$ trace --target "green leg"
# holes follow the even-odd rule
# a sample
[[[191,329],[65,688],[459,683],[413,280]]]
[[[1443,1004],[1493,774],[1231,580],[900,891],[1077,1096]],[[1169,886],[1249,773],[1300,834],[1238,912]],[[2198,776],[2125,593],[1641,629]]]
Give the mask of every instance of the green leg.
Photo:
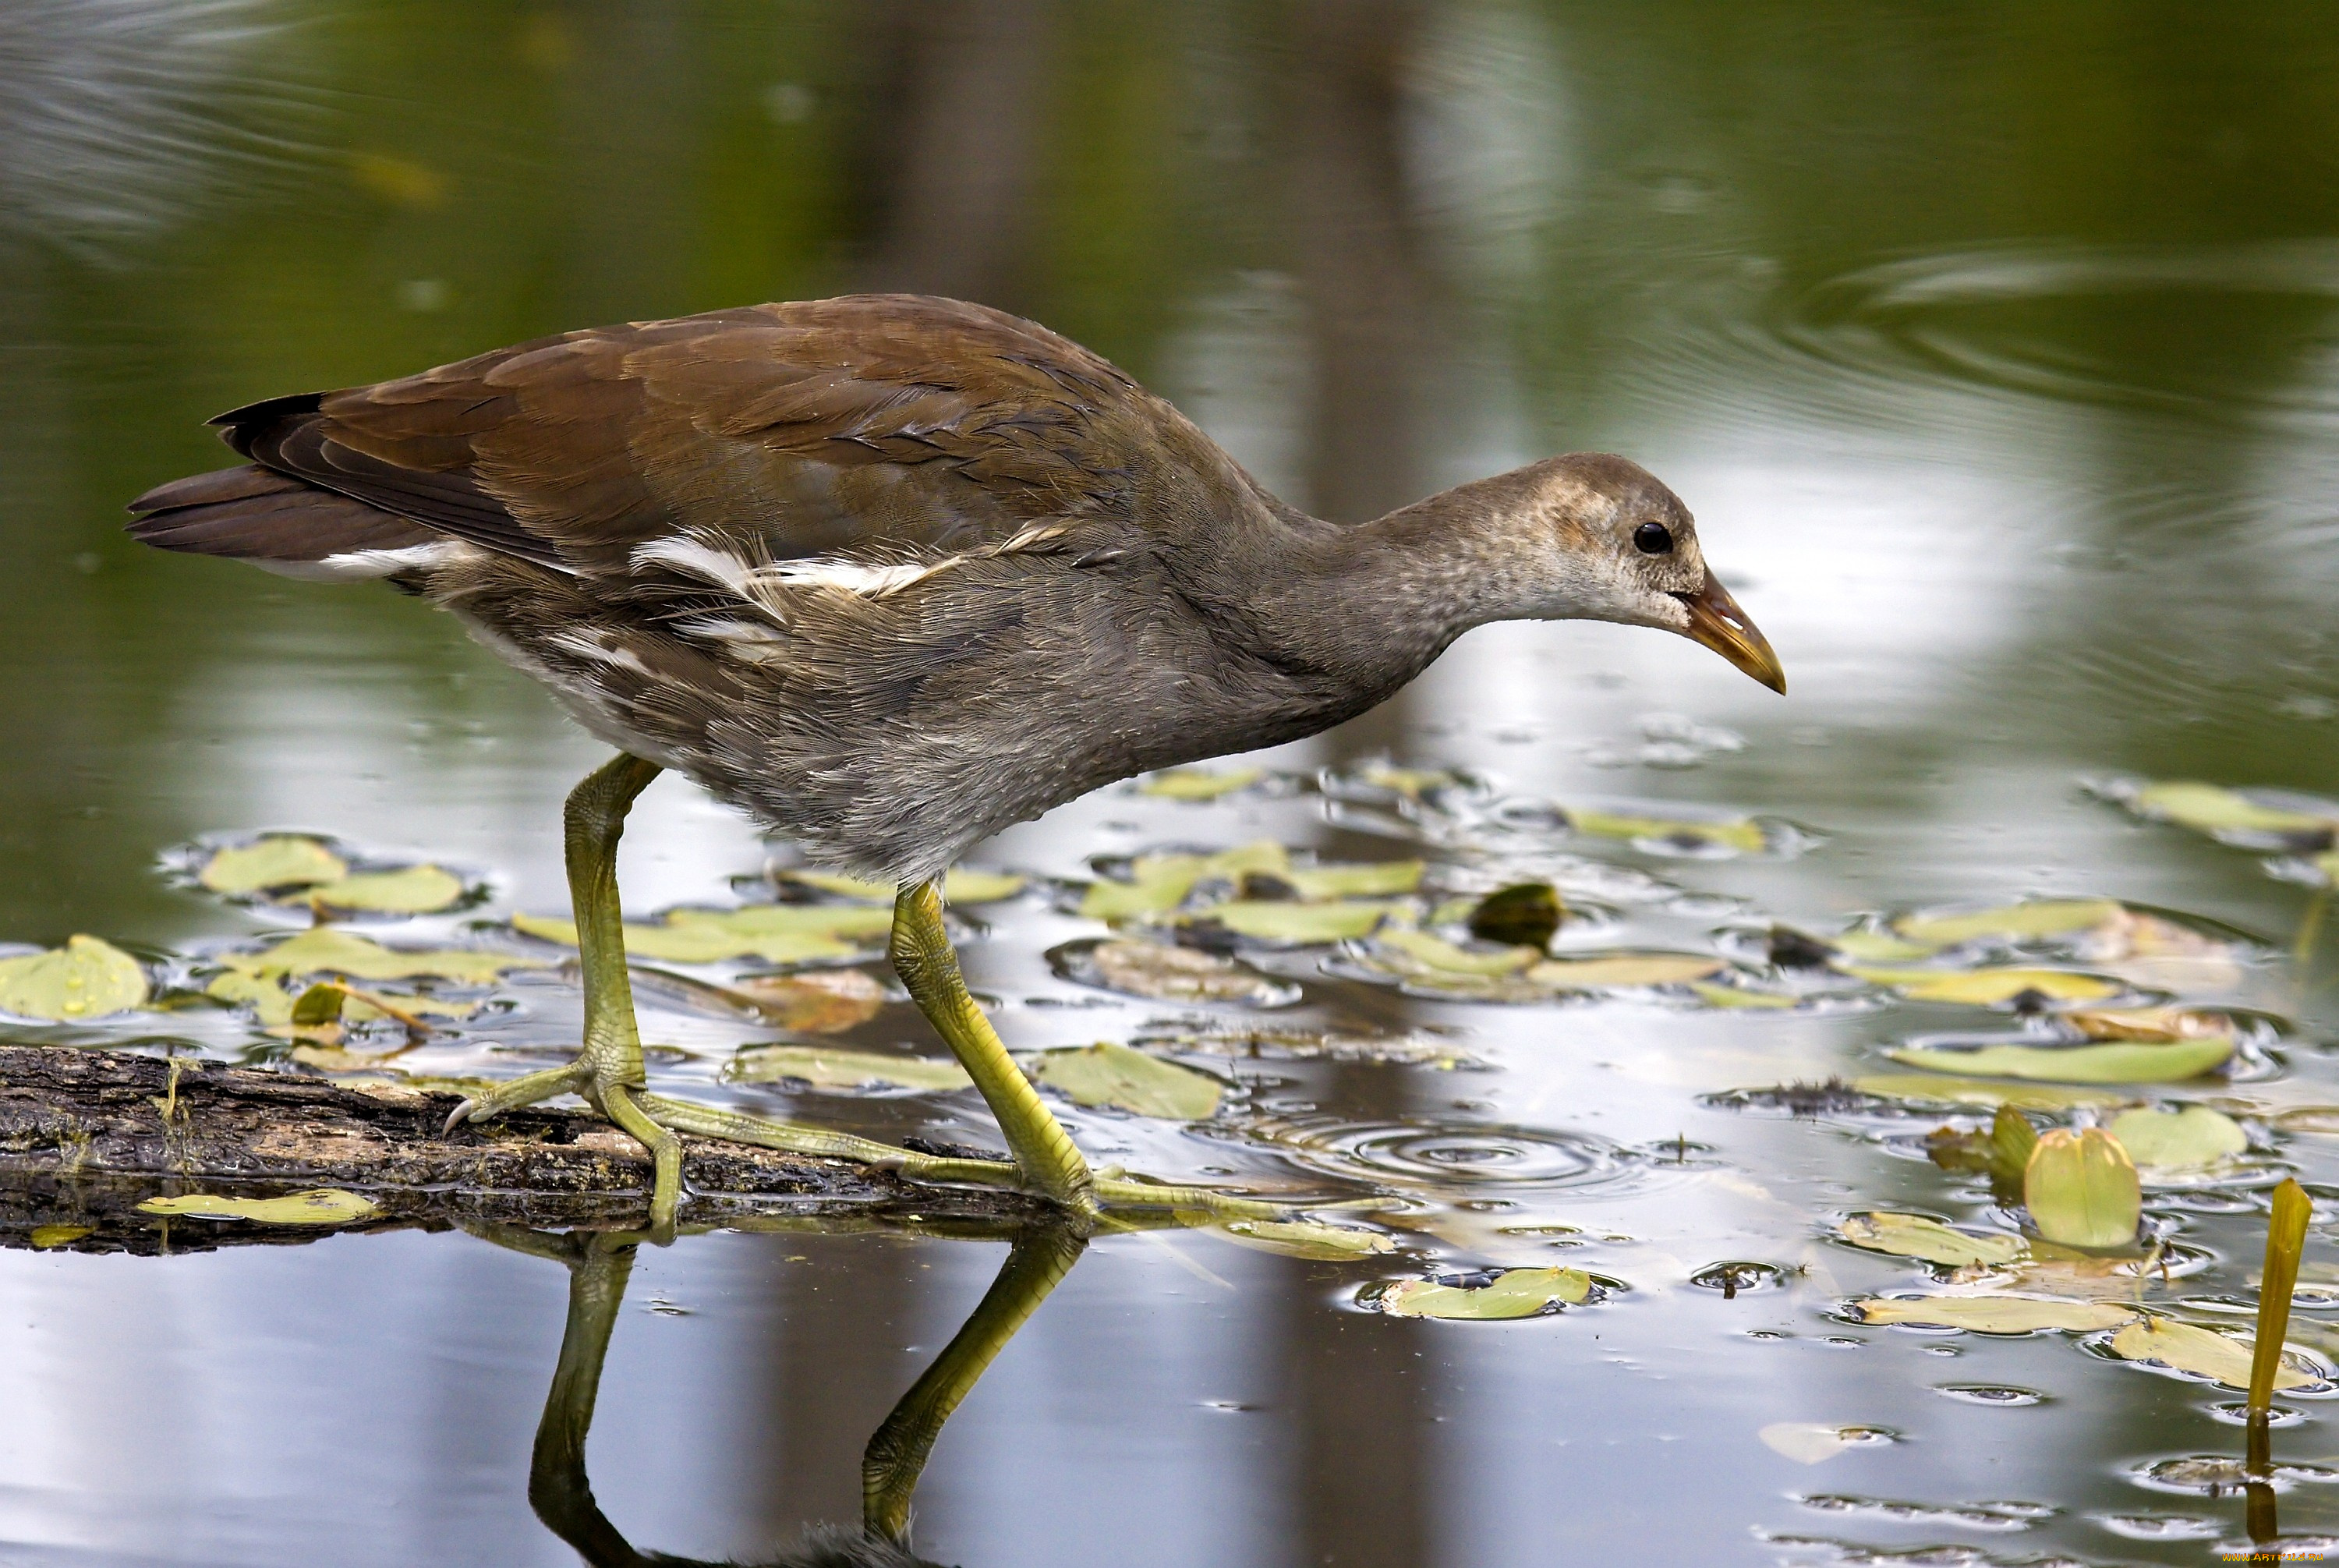
[[[897,896],[890,948],[892,962],[912,997],[970,1074],[998,1121],[1024,1186],[1073,1210],[1091,1214],[1098,1208],[1094,1184],[1085,1159],[1012,1059],[968,991],[942,920],[943,902],[937,883],[905,884]]]
[[[943,1425],[1007,1343],[1078,1260],[1087,1243],[1083,1237],[1068,1227],[1035,1227],[1018,1235],[996,1279],[966,1323],[929,1368],[895,1405],[865,1447],[863,1464],[864,1532],[882,1539],[906,1543],[912,1496],[929,1454]]]
[[[567,1314],[558,1360],[533,1445],[528,1498],[539,1519],[592,1564],[629,1565],[645,1563],[604,1514],[593,1494],[586,1467],[586,1447],[606,1354],[634,1258],[634,1247],[615,1238],[572,1232],[559,1241],[558,1253],[571,1269]]]

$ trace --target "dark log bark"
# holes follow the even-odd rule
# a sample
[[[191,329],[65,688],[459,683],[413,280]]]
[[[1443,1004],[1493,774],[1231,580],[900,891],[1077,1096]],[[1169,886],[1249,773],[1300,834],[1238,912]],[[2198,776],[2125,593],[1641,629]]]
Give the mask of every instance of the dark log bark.
[[[619,1228],[646,1224],[650,1163],[638,1144],[589,1112],[536,1108],[442,1132],[457,1096],[394,1085],[338,1083],[322,1078],[182,1059],[173,1087],[172,1062],[123,1052],[0,1045],[0,1246],[144,1253],[203,1249],[226,1243],[307,1241],[333,1229],[146,1215],[136,1207],[148,1198],[193,1190],[262,1198],[323,1185],[358,1191],[380,1205],[378,1214],[339,1230],[489,1223]],[[1005,1192],[913,1186],[888,1170],[686,1138],[684,1226],[844,1208],[941,1221],[1016,1219],[1036,1212],[1027,1199]]]

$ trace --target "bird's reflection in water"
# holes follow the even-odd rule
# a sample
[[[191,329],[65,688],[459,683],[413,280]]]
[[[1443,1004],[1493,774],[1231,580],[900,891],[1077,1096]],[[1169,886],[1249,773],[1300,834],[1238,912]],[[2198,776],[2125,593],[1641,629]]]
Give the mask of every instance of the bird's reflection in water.
[[[914,1487],[942,1426],[1005,1345],[1073,1266],[1088,1244],[1084,1236],[1061,1224],[1033,1223],[1016,1228],[968,1235],[1003,1234],[1012,1239],[1010,1253],[984,1297],[943,1352],[891,1410],[864,1449],[863,1528],[815,1527],[795,1549],[762,1561],[770,1568],[932,1568],[908,1546],[910,1508]],[[642,1232],[542,1231],[516,1227],[483,1226],[476,1233],[499,1245],[565,1264],[571,1278],[560,1356],[536,1436],[530,1467],[529,1501],[539,1519],[596,1568],[673,1568],[703,1561],[637,1550],[603,1514],[592,1493],[586,1464],[586,1447],[606,1355]]]

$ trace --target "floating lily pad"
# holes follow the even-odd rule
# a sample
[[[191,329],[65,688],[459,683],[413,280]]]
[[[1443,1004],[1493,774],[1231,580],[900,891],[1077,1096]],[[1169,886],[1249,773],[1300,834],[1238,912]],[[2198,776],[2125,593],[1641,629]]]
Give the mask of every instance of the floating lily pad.
[[[1357,863],[1337,863],[1292,868],[1283,874],[1304,900],[1385,898],[1411,893],[1418,890],[1426,870],[1426,863],[1416,860]]]
[[[1982,1005],[2004,1003],[2028,993],[2052,1000],[2075,1001],[2102,1000],[2120,993],[2121,985],[2097,976],[2041,968],[1987,968],[1966,971],[1879,967],[1855,964],[1844,966],[1845,972],[1873,984],[1892,988],[1910,1001]]]
[[[2121,905],[2110,899],[2097,899],[2031,901],[1978,912],[1904,916],[1892,922],[1893,931],[1910,943],[1937,949],[1985,940],[2013,941],[2067,935],[2093,928],[2121,912]]]
[[[2166,1043],[2111,1042],[2074,1046],[2002,1044],[1979,1046],[1908,1045],[1884,1053],[1892,1060],[1929,1071],[1971,1077],[2003,1077],[2071,1083],[2150,1083],[2183,1081],[2211,1071],[2226,1062],[2235,1050],[2232,1040],[2216,1039]]]
[[[1888,964],[1930,957],[1938,951],[1934,946],[1909,941],[1887,932],[1860,927],[1841,932],[1827,943],[1836,953],[1861,963]]]
[[[1226,1085],[1212,1076],[1107,1041],[1091,1046],[1049,1050],[1029,1059],[1033,1078],[1062,1091],[1077,1104],[1086,1107],[1111,1107],[1142,1116],[1180,1120],[1204,1120],[1217,1112]]]
[[[2104,1106],[2122,1103],[2131,1097],[2097,1090],[2052,1084],[1995,1080],[1944,1074],[1910,1074],[1861,1077],[1851,1084],[1859,1091],[1910,1104],[1967,1105],[2052,1111],[2087,1106]]]
[[[1261,1219],[1238,1219],[1220,1228],[1231,1239],[1287,1256],[1322,1261],[1344,1261],[1392,1252],[1396,1246],[1393,1238],[1383,1233],[1358,1228],[1332,1226],[1310,1221],[1283,1221]]]
[[[1849,1303],[1846,1308],[1862,1323],[1959,1329],[1977,1333],[2018,1335],[2048,1330],[2084,1332],[2113,1327],[2134,1321],[2140,1315],[2133,1308],[2110,1302],[1996,1295],[1865,1298]]]
[[[2033,1224],[2043,1239],[2064,1246],[2086,1248],[2126,1247],[2134,1245],[2141,1212],[2140,1186],[2134,1161],[2117,1139],[2100,1128],[2077,1130],[2056,1129],[2040,1135],[2028,1159],[2024,1183],[2024,1200]]]
[[[753,975],[742,977],[717,990],[718,996],[733,1005],[743,1005],[764,1021],[792,1031],[820,1034],[840,1032],[873,1019],[887,1000],[883,986],[860,969],[812,970],[794,975]]]
[[[1234,1003],[1259,1007],[1278,1007],[1298,1001],[1300,989],[1223,955],[1165,943],[1129,940],[1069,942],[1050,952],[1051,965],[1065,979],[1147,999],[1186,1003]]]
[[[2105,791],[2137,814],[2178,824],[2249,847],[2295,847],[2303,843],[2327,849],[2332,833],[2339,827],[2339,804],[2265,791],[2243,791],[2192,781],[2174,781],[2140,785],[2112,785]]]
[[[732,910],[675,910],[658,925],[627,924],[623,929],[627,955],[676,962],[705,963],[754,956],[778,964],[867,957],[891,931],[892,914],[888,909],[850,904],[756,904]],[[577,943],[573,921],[523,914],[513,917],[513,926],[525,933],[573,947]]]
[[[134,958],[99,938],[76,934],[61,949],[0,959],[0,1012],[49,1021],[86,1021],[138,1009],[145,1004],[150,991],[145,972]]]
[[[2152,1316],[2129,1324],[2114,1336],[2108,1346],[2115,1355],[2132,1362],[2154,1362],[2240,1390],[2249,1387],[2253,1352],[2253,1342],[2167,1317]],[[2315,1386],[2325,1381],[2319,1371],[2296,1355],[2285,1352],[2275,1374],[2274,1389],[2283,1391]]]
[[[1481,899],[1466,916],[1467,930],[1475,939],[1502,945],[1545,949],[1565,918],[1564,904],[1556,889],[1548,883],[1528,883],[1503,888]]]
[[[884,1087],[926,1091],[952,1091],[972,1087],[972,1080],[956,1060],[916,1058],[791,1043],[743,1047],[722,1072],[726,1080],[742,1082],[775,1082],[795,1079],[820,1089],[852,1090]]]
[[[423,864],[395,871],[350,874],[306,890],[303,896],[321,906],[345,911],[415,914],[433,912],[449,908],[462,900],[468,888],[461,879],[436,865]]]
[[[1498,976],[1521,973],[1542,955],[1539,947],[1466,948],[1416,930],[1396,927],[1381,932],[1373,944],[1376,958],[1398,961],[1390,966],[1396,973],[1424,970],[1456,975]]]
[[[1563,991],[1629,989],[1683,984],[1716,975],[1729,967],[1722,960],[1701,955],[1656,952],[1623,952],[1549,959],[1535,963],[1525,972],[1527,980]]]
[[[231,971],[254,977],[331,973],[365,981],[428,977],[483,984],[509,970],[548,968],[546,961],[516,954],[473,950],[394,950],[340,928],[325,927],[302,932],[258,953],[222,953],[216,961]]]
[[[33,1228],[27,1238],[35,1249],[46,1249],[65,1245],[94,1233],[95,1227],[84,1224],[51,1224]]]
[[[1594,1281],[1582,1270],[1561,1267],[1525,1267],[1505,1270],[1483,1286],[1448,1286],[1427,1280],[1401,1280],[1387,1286],[1370,1298],[1378,1310],[1389,1316],[1460,1320],[1505,1320],[1541,1316],[1588,1299]]]
[[[1804,1005],[1804,999],[1791,994],[1751,990],[1742,986],[1693,981],[1689,989],[1706,1005],[1722,1009],[1759,1011],[1777,1011],[1792,1010]]]
[[[2170,1113],[2143,1108],[2124,1112],[2110,1122],[2107,1131],[2117,1139],[2138,1167],[2162,1169],[2190,1170],[2211,1167],[2247,1151],[2248,1137],[2238,1123],[2208,1107],[2190,1104]]]
[[[1563,809],[1566,824],[1574,831],[1589,835],[1631,841],[1637,845],[1692,853],[1760,853],[1767,847],[1767,836],[1760,824],[1748,818],[1702,820],[1612,813],[1589,808],[1567,807]]]
[[[274,1198],[242,1198],[204,1193],[147,1199],[137,1206],[139,1212],[163,1216],[183,1216],[286,1225],[342,1225],[367,1218],[377,1212],[379,1206],[370,1198],[347,1190],[331,1188],[306,1190]]]
[[[252,1006],[258,1022],[269,1028],[290,1024],[293,998],[275,978],[231,970],[213,977],[205,987],[206,994],[231,1006]]]
[[[946,904],[971,905],[1002,901],[1019,894],[1030,883],[1025,876],[959,867],[951,869],[944,877],[943,894]],[[792,869],[779,873],[780,880],[843,898],[890,906],[896,899],[898,889],[893,884],[818,871]]]
[[[1290,870],[1288,852],[1278,843],[1259,842],[1209,855],[1161,854],[1138,856],[1128,864],[1126,880],[1101,876],[1087,887],[1077,912],[1085,918],[1110,921],[1166,912],[1179,907],[1197,883],[1208,878],[1239,881],[1245,873],[1262,872],[1286,877]]]
[[[2021,1261],[2028,1255],[2028,1244],[2019,1237],[1996,1233],[1976,1233],[1959,1230],[1923,1216],[1884,1211],[1850,1215],[1838,1226],[1839,1236],[1856,1247],[1950,1267],[2002,1267]]]
[[[1170,769],[1148,775],[1137,786],[1141,793],[1158,797],[1187,801],[1210,801],[1254,785],[1267,775],[1264,767],[1247,765],[1223,769],[1184,767]]]
[[[1209,922],[1242,936],[1259,941],[1298,945],[1320,945],[1364,937],[1377,928],[1395,906],[1386,901],[1347,900],[1322,902],[1306,902],[1278,900],[1238,900],[1209,905],[1183,918],[1188,922]]]
[[[2164,1043],[2192,1040],[2233,1039],[2235,1032],[2233,1019],[2222,1013],[2179,1007],[2160,1006],[2109,1009],[2073,1009],[2056,1015],[2058,1023],[2073,1029],[2088,1039],[2102,1040],[2127,1040]]]
[[[317,839],[304,835],[268,834],[248,843],[222,847],[208,858],[197,876],[202,885],[218,893],[238,895],[338,882],[350,873],[347,863]]]

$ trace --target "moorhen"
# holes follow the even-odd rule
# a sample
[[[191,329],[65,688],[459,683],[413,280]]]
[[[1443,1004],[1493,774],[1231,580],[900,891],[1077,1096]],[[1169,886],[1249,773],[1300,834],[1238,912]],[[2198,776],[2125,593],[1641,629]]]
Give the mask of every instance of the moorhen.
[[[1565,455],[1461,486],[1355,527],[1320,521],[1280,502],[1180,413],[1101,358],[1033,323],[980,305],[923,296],[873,295],[756,306],[564,333],[375,385],[264,399],[212,420],[249,465],[165,483],[133,502],[132,534],[148,543],[333,581],[376,577],[453,611],[495,654],[546,684],[585,727],[622,750],[567,797],[565,841],[585,989],[582,1054],[463,1102],[449,1124],[576,1091],[654,1153],[653,1224],[670,1230],[680,1182],[678,1131],[816,1153],[866,1152],[863,1141],[648,1094],[626,968],[614,858],[629,804],[660,769],[676,768],[827,867],[898,885],[889,955],[910,993],[973,1078],[1005,1133],[1014,1166],[889,1150],[891,1163],[923,1178],[1002,1178],[1071,1208],[1210,1202],[1208,1193],[1094,1176],[967,992],[942,920],[941,873],[984,836],[1132,774],[1313,735],[1391,696],[1466,629],[1499,619],[1594,618],[1682,633],[1783,692],[1775,655],[1704,565],[1689,510],[1643,468],[1610,454]]]

